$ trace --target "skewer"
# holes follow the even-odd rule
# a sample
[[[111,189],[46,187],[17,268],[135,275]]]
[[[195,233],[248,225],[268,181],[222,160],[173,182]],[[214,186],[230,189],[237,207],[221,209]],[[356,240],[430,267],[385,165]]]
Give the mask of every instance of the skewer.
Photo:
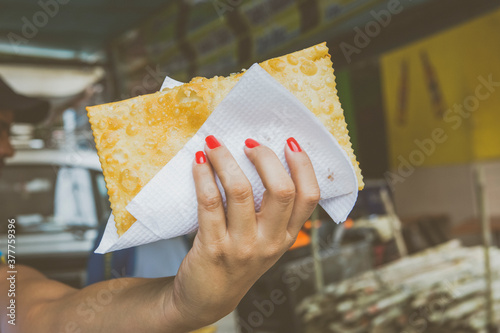
[[[475,169],[475,179],[477,192],[478,207],[481,223],[484,251],[484,261],[485,269],[486,289],[485,293],[486,299],[486,310],[487,314],[488,330],[490,333],[494,333],[498,332],[498,327],[496,327],[494,311],[493,311],[492,288],[492,277],[490,259],[491,235],[491,228],[485,192],[484,169],[478,165]]]

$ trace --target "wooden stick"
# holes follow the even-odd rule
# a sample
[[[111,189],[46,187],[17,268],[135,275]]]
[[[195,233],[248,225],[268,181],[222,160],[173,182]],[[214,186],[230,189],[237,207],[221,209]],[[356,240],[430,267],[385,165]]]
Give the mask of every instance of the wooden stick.
[[[405,257],[408,255],[408,251],[402,233],[401,223],[396,213],[391,199],[388,192],[386,188],[381,188],[380,191],[381,198],[385,208],[387,214],[388,214],[391,224],[392,231],[394,236],[397,248],[399,253],[401,257]]]
[[[490,252],[491,242],[491,229],[485,192],[484,171],[482,167],[478,165],[475,169],[475,173],[476,191],[478,203],[478,209],[481,222],[484,251],[485,278],[486,280],[486,303],[487,321],[490,326],[493,326],[495,323],[494,313],[493,309],[492,280]],[[491,329],[493,332],[493,327]]]
[[[323,293],[324,287],[323,272],[320,252],[320,248],[318,230],[320,222],[319,221],[319,214],[317,206],[312,214],[311,219],[312,224],[311,231],[311,245],[314,263],[315,281],[316,289],[318,293]]]

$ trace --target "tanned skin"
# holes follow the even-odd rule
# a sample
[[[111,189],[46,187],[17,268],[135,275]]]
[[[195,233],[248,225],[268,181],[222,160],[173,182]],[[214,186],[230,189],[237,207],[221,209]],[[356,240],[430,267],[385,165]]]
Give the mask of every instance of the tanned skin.
[[[312,212],[320,198],[320,191],[310,160],[304,151],[293,151],[284,143],[285,154],[291,175],[289,175],[275,154],[263,144],[253,148],[244,148],[247,156],[254,164],[266,189],[261,210],[255,213],[252,189],[248,180],[228,150],[222,145],[213,149],[205,146],[206,162],[197,164],[194,155],[192,168],[197,192],[199,227],[193,246],[185,258],[176,276],[152,279],[138,278],[119,278],[97,283],[81,289],[75,289],[59,282],[49,279],[39,272],[29,267],[17,265],[16,288],[16,326],[9,325],[6,309],[9,303],[7,266],[0,267],[0,333],[22,332],[57,333],[188,332],[215,322],[232,311],[256,280],[272,266],[294,242],[300,229]],[[0,145],[0,160],[13,155],[13,150],[8,141],[8,128],[12,121],[12,112],[0,112],[0,118],[3,123]],[[227,197],[227,214],[225,213],[220,193],[215,182],[215,174],[219,175]]]

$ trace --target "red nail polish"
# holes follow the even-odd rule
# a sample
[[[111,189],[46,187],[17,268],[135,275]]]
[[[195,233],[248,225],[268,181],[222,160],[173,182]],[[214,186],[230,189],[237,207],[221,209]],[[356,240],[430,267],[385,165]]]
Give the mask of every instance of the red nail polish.
[[[260,145],[260,143],[253,139],[249,138],[248,139],[244,141],[246,142],[245,143],[246,147],[251,148],[252,148],[256,147]]]
[[[300,147],[300,146],[295,139],[296,138],[291,137],[287,139],[287,143],[290,149],[294,152],[300,152],[302,151]]]
[[[209,149],[214,149],[220,146],[220,144],[218,140],[212,135],[208,135],[205,140],[207,145]]]
[[[204,164],[206,161],[206,157],[203,151],[197,151],[195,155],[195,159],[197,164]]]

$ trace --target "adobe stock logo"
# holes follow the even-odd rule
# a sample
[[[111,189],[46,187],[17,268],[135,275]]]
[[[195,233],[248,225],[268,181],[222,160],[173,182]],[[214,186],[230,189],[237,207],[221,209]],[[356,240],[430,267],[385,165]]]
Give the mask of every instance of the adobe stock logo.
[[[35,38],[39,33],[40,29],[44,28],[49,22],[51,18],[54,18],[59,12],[61,5],[66,5],[71,0],[41,0],[37,2],[40,9],[33,14],[30,19],[24,15],[21,19],[22,23],[21,36],[13,32],[9,32],[7,35],[9,41],[17,55],[19,52],[19,46],[28,44],[30,40]]]
[[[427,136],[421,139],[416,138],[413,142],[416,147],[404,156],[400,154],[397,158],[398,165],[391,171],[386,172],[384,176],[392,191],[396,191],[396,185],[403,183],[415,172],[416,168],[424,164],[427,159],[435,153],[438,147],[446,142],[450,136],[462,126],[465,119],[469,118],[480,109],[481,103],[489,99],[500,87],[500,81],[495,81],[492,74],[486,76],[479,75],[477,78],[478,83],[472,93],[464,98],[461,102],[455,104],[450,108],[445,111],[443,118],[443,126],[434,128]]]

